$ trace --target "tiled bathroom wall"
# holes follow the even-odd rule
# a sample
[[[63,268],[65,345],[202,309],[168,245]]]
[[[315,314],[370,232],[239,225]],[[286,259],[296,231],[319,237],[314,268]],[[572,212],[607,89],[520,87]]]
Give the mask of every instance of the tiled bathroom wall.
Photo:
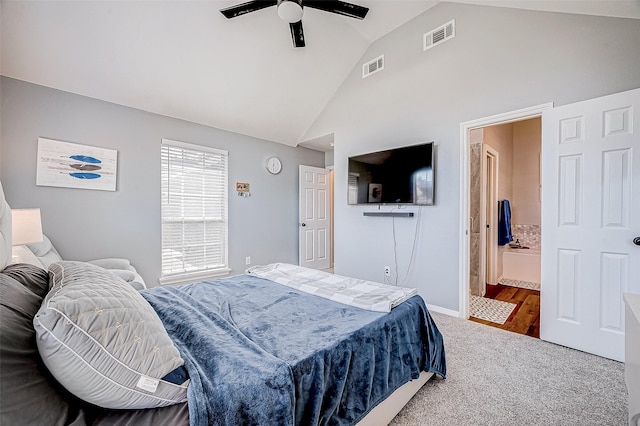
[[[541,249],[541,229],[540,225],[518,224],[512,224],[512,233],[514,240],[514,242],[519,239],[520,245],[528,247],[532,249]]]
[[[471,223],[470,244],[470,291],[473,296],[482,296],[479,280],[480,260],[480,197],[481,191],[480,187],[481,181],[481,167],[482,143],[473,143],[470,147],[470,216]]]

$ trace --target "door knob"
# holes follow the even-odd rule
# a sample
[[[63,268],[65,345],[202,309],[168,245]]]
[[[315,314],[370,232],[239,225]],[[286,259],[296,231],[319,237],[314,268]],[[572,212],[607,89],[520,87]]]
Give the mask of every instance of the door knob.
[[[305,223],[301,223],[301,226],[304,227],[307,225]],[[639,238],[639,240],[640,240],[640,239]],[[634,241],[635,241],[635,240],[634,239]]]
[[[636,245],[640,246],[640,237],[636,237],[633,239],[633,243]]]

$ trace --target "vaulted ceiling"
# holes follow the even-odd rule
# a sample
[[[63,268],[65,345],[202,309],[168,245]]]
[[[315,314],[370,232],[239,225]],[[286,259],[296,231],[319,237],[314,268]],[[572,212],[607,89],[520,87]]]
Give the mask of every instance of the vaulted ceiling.
[[[365,51],[376,40],[436,5],[438,0],[352,0],[370,9],[366,18],[362,21],[309,8],[305,9],[303,21],[306,44],[304,48],[293,48],[288,23],[279,19],[275,6],[228,20],[218,11],[244,0],[181,1],[50,1],[1,1],[0,73],[5,76],[156,113],[293,146],[300,144],[318,149],[328,149],[331,136],[308,142],[304,136],[352,69],[361,65]],[[636,0],[601,1],[467,0],[461,2],[542,10],[640,18],[640,3]]]

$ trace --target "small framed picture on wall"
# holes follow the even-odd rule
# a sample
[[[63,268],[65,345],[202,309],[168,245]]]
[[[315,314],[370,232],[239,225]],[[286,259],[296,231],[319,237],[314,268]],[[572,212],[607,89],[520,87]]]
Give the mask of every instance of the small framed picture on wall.
[[[382,189],[382,184],[370,183],[368,185],[368,202],[371,203],[380,203],[382,198],[381,199]]]

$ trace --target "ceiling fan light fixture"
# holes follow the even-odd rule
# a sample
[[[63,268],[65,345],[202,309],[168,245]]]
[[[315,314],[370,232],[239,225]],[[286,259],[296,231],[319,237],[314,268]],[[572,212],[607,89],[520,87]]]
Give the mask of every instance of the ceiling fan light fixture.
[[[304,12],[302,7],[301,0],[281,0],[278,4],[277,9],[279,17],[285,21],[292,23],[299,22],[302,18]]]

